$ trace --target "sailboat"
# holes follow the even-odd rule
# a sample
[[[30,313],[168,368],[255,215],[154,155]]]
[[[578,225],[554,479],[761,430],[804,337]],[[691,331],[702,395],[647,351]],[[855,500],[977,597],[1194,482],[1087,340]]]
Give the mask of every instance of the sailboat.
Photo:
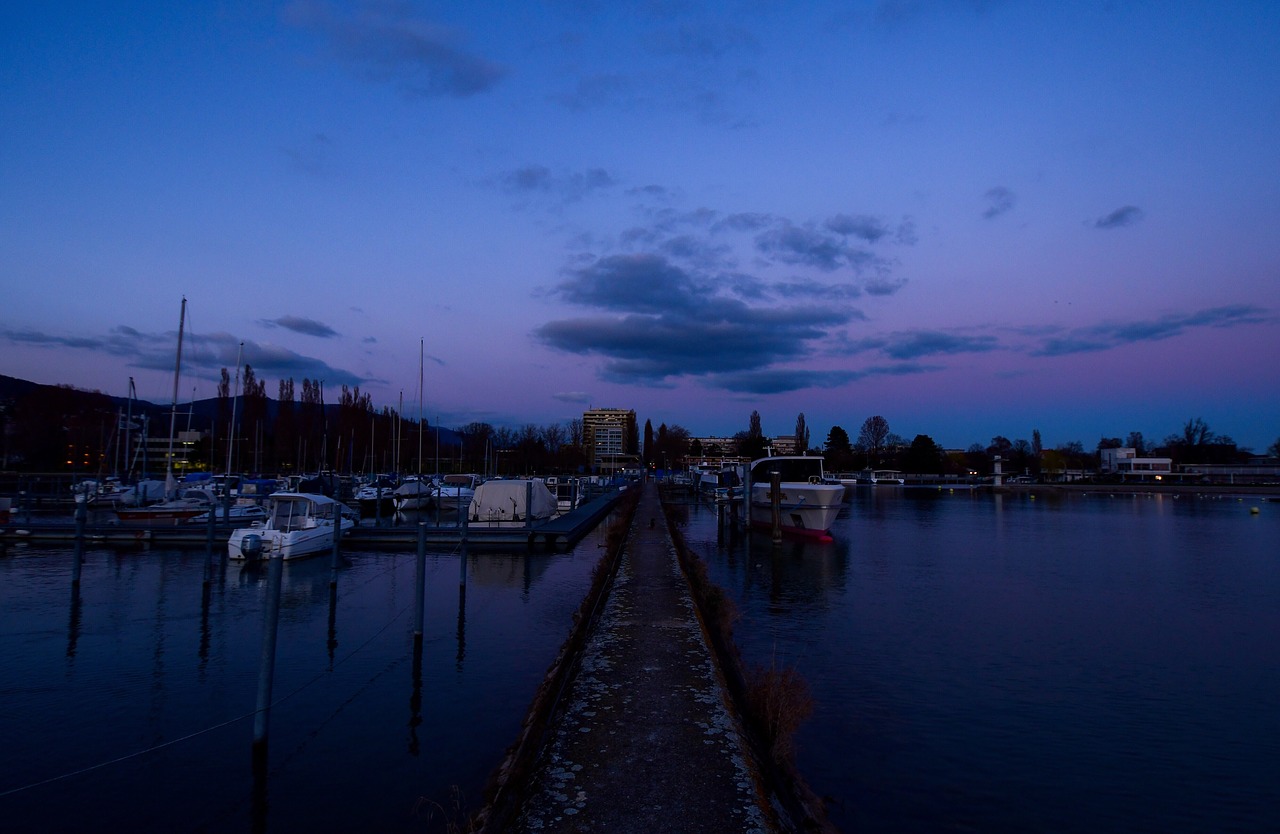
[[[185,325],[186,296],[181,299],[180,317],[171,409],[171,419],[166,464],[166,475],[162,492],[166,500],[156,505],[129,508],[117,507],[116,514],[121,523],[152,523],[157,521],[168,523],[184,520],[198,514],[207,508],[193,508],[190,502],[178,499],[178,484],[173,472],[174,448],[182,351]]]

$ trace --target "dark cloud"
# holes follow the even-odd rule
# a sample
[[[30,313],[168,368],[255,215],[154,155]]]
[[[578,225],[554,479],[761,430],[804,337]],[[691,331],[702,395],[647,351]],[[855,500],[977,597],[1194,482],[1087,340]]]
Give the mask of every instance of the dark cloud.
[[[222,368],[235,368],[238,356],[246,364],[253,366],[259,377],[309,377],[335,384],[361,384],[371,380],[346,370],[334,368],[321,360],[301,355],[282,347],[243,340],[226,333],[201,334],[188,332],[183,341],[182,374],[217,380]],[[63,347],[102,353],[122,358],[132,367],[173,372],[177,342],[177,331],[144,333],[130,327],[120,326],[100,337],[67,337],[32,331],[0,331],[0,339],[13,343],[54,348]],[[243,356],[239,352],[243,343]]]
[[[565,201],[573,201],[581,199],[595,191],[612,187],[615,183],[614,179],[605,169],[593,168],[580,172],[555,174],[543,165],[530,165],[502,174],[499,178],[503,188],[509,192],[523,194],[546,194],[556,196]]]
[[[839,214],[827,220],[824,225],[827,229],[840,235],[856,237],[870,243],[875,243],[889,235],[891,231],[885,223],[877,218],[865,215],[851,215]]]
[[[827,337],[829,329],[850,322],[856,314],[833,303],[773,307],[751,306],[722,292],[725,286],[691,272],[658,255],[614,255],[577,270],[555,290],[567,301],[613,314],[552,321],[538,328],[534,336],[552,348],[576,354],[604,356],[603,376],[612,381],[659,386],[674,378],[765,369],[777,362],[802,358],[813,353],[813,344]]]
[[[907,283],[905,279],[883,275],[871,278],[865,283],[864,290],[869,295],[883,297],[892,295],[899,291]]]
[[[992,188],[985,193],[984,197],[987,203],[987,207],[981,215],[986,219],[992,219],[1008,212],[1014,207],[1016,200],[1016,195],[1008,189],[1002,186]]]
[[[696,280],[691,274],[657,255],[618,255],[605,258],[573,273],[572,277],[558,287],[558,294],[571,303],[611,311],[656,314],[677,312],[691,315],[712,301],[712,289]]]
[[[798,390],[817,388],[835,388],[863,379],[876,376],[896,376],[920,374],[939,370],[938,366],[927,366],[914,363],[898,363],[893,365],[879,366],[856,370],[814,370],[783,368],[776,368],[720,374],[711,377],[708,382],[714,387],[736,392],[763,395],[785,393]]]
[[[885,261],[869,251],[845,244],[843,237],[823,233],[811,227],[781,223],[755,236],[756,249],[762,254],[787,264],[809,266],[828,271],[844,268],[850,268],[859,272],[869,268],[883,266]]]
[[[826,371],[784,368],[765,369],[719,374],[709,378],[708,383],[713,387],[739,393],[767,395],[814,388],[836,388],[860,378],[861,374],[855,371],[837,370]]]
[[[717,231],[723,229],[738,232],[745,232],[749,233],[759,231],[775,224],[778,220],[773,215],[762,213],[741,212],[728,215],[716,225],[713,231]]]
[[[319,32],[326,38],[333,53],[369,81],[394,83],[406,96],[417,97],[452,96],[465,97],[489,90],[507,74],[505,68],[459,49],[457,33],[414,15],[413,10],[407,3],[364,0],[349,10],[324,0],[296,0],[284,9],[283,17],[289,24]]]
[[[273,320],[262,320],[262,324],[270,328],[279,327],[298,333],[323,338],[333,338],[339,335],[337,331],[322,323],[308,318],[293,316],[283,316]]]
[[[1099,229],[1110,229],[1131,226],[1138,222],[1144,217],[1144,213],[1138,208],[1133,206],[1124,206],[1098,219],[1092,223],[1093,227]]]
[[[927,356],[986,352],[999,349],[1000,345],[996,337],[988,335],[974,336],[938,331],[921,330],[898,332],[882,336],[868,337],[851,343],[848,349],[850,353],[876,351],[896,360],[912,360]]]
[[[1240,304],[1207,309],[1191,313],[1169,314],[1156,319],[1116,323],[1106,323],[1076,330],[1045,340],[1039,348],[1032,351],[1033,356],[1057,356],[1106,350],[1137,342],[1158,341],[1178,336],[1192,329],[1205,327],[1226,328],[1264,323],[1271,319],[1269,312],[1254,305]]]
[[[558,392],[551,395],[552,399],[568,403],[583,404],[591,402],[591,395],[585,392],[570,391],[572,392]]]

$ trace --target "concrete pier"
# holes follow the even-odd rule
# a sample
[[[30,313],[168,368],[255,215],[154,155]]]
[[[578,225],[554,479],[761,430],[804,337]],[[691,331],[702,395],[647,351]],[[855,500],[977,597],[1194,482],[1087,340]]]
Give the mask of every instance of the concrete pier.
[[[520,798],[511,821],[492,820],[485,830],[578,832],[593,831],[769,832],[782,830],[739,723],[729,703],[719,669],[706,640],[663,517],[656,486],[647,483],[640,498],[612,588],[525,783],[509,787]]]

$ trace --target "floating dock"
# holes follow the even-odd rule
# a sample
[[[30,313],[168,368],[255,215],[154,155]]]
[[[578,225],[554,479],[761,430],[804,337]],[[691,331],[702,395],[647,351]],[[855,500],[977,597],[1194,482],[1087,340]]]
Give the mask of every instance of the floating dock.
[[[528,526],[479,522],[464,526],[455,523],[446,525],[407,523],[396,526],[361,525],[343,534],[343,548],[397,550],[415,549],[421,526],[428,546],[437,547],[459,545],[465,537],[469,548],[510,550],[519,549],[563,550],[572,546],[598,524],[615,506],[623,492],[616,491],[597,496],[571,511],[544,522]],[[209,527],[202,523],[161,526],[129,526],[118,524],[86,524],[82,530],[85,544],[108,546],[200,547],[209,545]],[[35,542],[74,542],[78,535],[76,523],[64,521],[22,520],[16,512],[8,524],[0,527],[0,543]],[[235,526],[218,523],[214,528],[214,541],[223,546]]]

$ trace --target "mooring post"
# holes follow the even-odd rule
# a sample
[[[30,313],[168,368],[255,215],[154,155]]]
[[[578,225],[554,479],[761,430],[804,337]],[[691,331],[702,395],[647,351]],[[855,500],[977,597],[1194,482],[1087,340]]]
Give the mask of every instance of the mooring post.
[[[75,523],[74,556],[72,579],[73,589],[78,589],[80,584],[82,567],[85,530],[87,513],[86,496],[78,493],[75,497]]]
[[[461,590],[465,591],[467,580],[468,550],[464,539],[460,552],[460,566],[459,585]]]
[[[255,761],[266,761],[268,733],[279,617],[279,602],[282,580],[283,558],[272,554],[268,559],[267,593],[260,661],[260,669],[252,748]]]
[[[231,523],[230,516],[232,501],[229,489],[222,499],[224,519],[225,524],[229,527]]]
[[[376,487],[375,520],[375,527],[381,527],[381,506],[383,489],[380,483]]]
[[[774,543],[779,543],[782,537],[781,532],[781,476],[779,471],[770,471],[770,487],[772,535]]]
[[[423,638],[425,613],[425,583],[426,527],[424,522],[418,522],[418,530],[416,560],[415,589],[415,629],[414,636],[415,644],[420,644]]]
[[[216,519],[215,508],[211,506],[208,513],[206,537],[206,558],[203,585],[207,586],[211,583],[213,570],[213,555],[215,544],[215,531]]]
[[[333,521],[334,531],[333,544],[331,560],[330,588],[336,587],[340,562],[340,543],[342,536],[342,509],[341,505],[335,505]]]
[[[526,484],[526,503],[525,508],[526,512],[525,525],[528,528],[533,526],[533,520],[531,511],[533,496],[533,482],[531,478]]]

